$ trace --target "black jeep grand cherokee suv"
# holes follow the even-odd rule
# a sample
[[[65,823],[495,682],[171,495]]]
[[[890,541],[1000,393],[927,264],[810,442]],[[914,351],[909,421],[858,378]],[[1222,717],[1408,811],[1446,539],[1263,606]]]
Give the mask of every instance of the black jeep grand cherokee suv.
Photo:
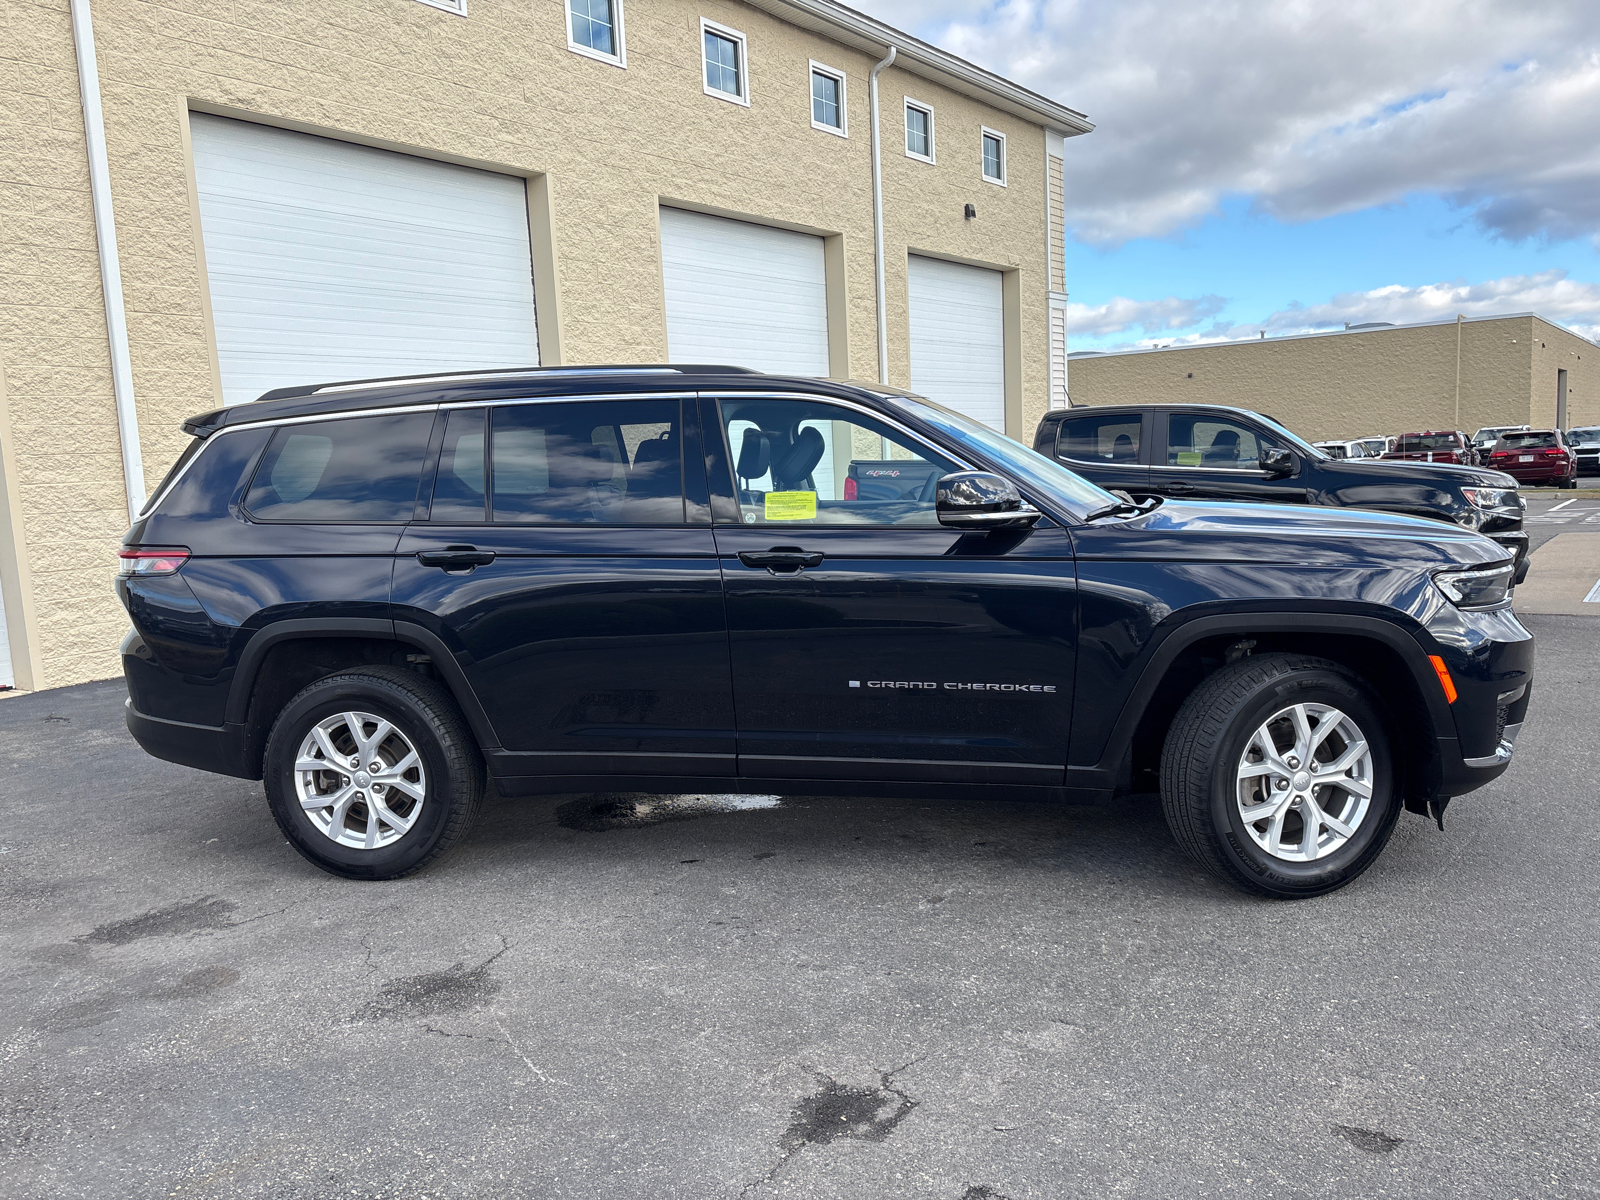
[[[1225,406],[1190,404],[1145,404],[1139,405],[1078,407],[1047,413],[1035,431],[1035,448],[1100,486],[1140,495],[1219,501],[1271,502],[1360,508],[1448,521],[1485,534],[1514,554],[1517,584],[1527,575],[1529,538],[1522,525],[1526,506],[1515,479],[1503,472],[1460,465],[1331,458],[1262,414]]]
[[[118,590],[135,626],[123,645],[131,732],[152,755],[223,774],[261,779],[286,838],[317,866],[351,878],[395,878],[432,860],[467,828],[489,776],[503,793],[633,790],[1095,798],[1159,788],[1174,834],[1203,866],[1244,889],[1277,897],[1315,896],[1352,880],[1381,852],[1402,807],[1431,813],[1504,772],[1529,703],[1533,640],[1508,609],[1511,555],[1473,531],[1372,512],[1177,501],[1127,504],[1039,454],[926,400],[881,389],[707,366],[487,372],[286,389],[185,423],[194,440],[125,539]],[[880,492],[859,485],[859,463],[903,462],[923,487]]]

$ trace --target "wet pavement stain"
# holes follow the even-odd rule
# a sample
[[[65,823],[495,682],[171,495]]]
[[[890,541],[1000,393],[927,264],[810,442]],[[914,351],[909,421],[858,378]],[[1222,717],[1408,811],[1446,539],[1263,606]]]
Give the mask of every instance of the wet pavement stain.
[[[169,936],[225,927],[233,923],[228,919],[236,906],[231,902],[211,897],[204,897],[193,901],[182,902],[160,909],[152,910],[137,916],[100,925],[75,941],[120,946],[150,937]]]
[[[842,1138],[882,1143],[919,1104],[891,1085],[891,1074],[881,1074],[882,1087],[860,1088],[840,1084],[828,1077],[818,1076],[822,1087],[818,1092],[801,1099],[794,1107],[791,1124],[779,1140],[780,1148],[790,1153],[805,1145],[822,1145]]]
[[[1369,1153],[1380,1154],[1389,1154],[1401,1145],[1404,1139],[1388,1135],[1381,1132],[1348,1126],[1335,1124],[1333,1130],[1357,1148]]]
[[[230,967],[218,965],[198,969],[185,974],[173,987],[150,993],[153,999],[191,999],[205,997],[237,983],[241,977],[238,971]]]
[[[424,1017],[461,1013],[482,1007],[500,991],[500,983],[489,974],[489,967],[510,948],[502,937],[502,948],[474,968],[468,969],[460,962],[444,970],[393,979],[383,984],[376,998],[352,1015],[351,1022],[394,1021],[415,1017]]]
[[[563,827],[583,832],[604,832],[617,829],[636,828],[712,815],[775,807],[780,803],[777,796],[727,794],[723,795],[675,795],[655,796],[630,793],[594,793],[568,802],[555,809],[558,823]]]
[[[62,1033],[89,1028],[111,1020],[121,1011],[118,997],[114,994],[105,994],[66,1004],[56,1009],[38,1026],[43,1032]]]
[[[960,1200],[1008,1200],[1008,1198],[991,1186],[992,1185],[971,1185],[962,1195]]]

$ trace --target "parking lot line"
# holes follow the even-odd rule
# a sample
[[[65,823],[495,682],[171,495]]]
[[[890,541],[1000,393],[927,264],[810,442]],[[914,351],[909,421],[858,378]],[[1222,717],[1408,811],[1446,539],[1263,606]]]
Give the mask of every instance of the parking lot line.
[[[1576,502],[1576,497],[1565,501],[1552,507],[1548,512],[1553,513]]]
[[[1595,603],[1600,604],[1600,579],[1597,580],[1594,586],[1584,598],[1584,603]]]

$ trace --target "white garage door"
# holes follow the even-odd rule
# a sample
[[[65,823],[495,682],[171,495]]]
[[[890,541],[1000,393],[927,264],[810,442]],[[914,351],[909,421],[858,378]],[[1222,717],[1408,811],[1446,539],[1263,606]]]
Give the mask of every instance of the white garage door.
[[[670,361],[737,365],[774,373],[826,376],[828,372],[828,338],[823,241],[821,237],[665,207],[660,212],[668,344]]]
[[[909,260],[911,390],[1004,432],[1004,322],[1000,272],[913,255]]]
[[[205,114],[192,114],[192,137],[209,284],[226,403],[248,400],[271,388],[299,383],[467,368],[535,365],[538,361],[525,185],[522,179]]]

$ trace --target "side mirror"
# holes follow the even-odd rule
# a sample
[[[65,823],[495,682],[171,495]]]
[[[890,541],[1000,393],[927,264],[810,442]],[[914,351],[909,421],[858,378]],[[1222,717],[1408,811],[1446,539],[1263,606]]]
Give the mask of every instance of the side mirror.
[[[1274,478],[1286,476],[1294,472],[1296,460],[1292,452],[1286,449],[1274,448],[1265,451],[1261,457],[1261,468]]]
[[[1012,481],[995,474],[971,471],[949,473],[938,480],[936,494],[936,514],[941,525],[960,530],[987,530],[1030,527],[1043,515],[1024,501]]]

